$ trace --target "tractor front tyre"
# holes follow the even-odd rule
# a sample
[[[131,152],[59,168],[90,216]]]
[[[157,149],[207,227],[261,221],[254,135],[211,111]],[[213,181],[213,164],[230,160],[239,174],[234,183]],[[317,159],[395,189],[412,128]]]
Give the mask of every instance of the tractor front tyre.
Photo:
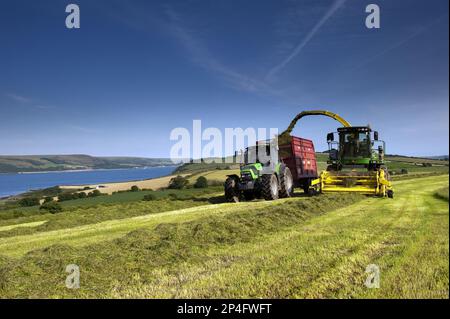
[[[279,198],[279,188],[277,176],[275,174],[267,175],[262,175],[262,195],[265,200],[275,200]]]
[[[224,186],[225,198],[227,202],[235,202],[235,203],[239,202],[239,197],[238,183],[237,179],[232,177],[228,177],[225,182]]]
[[[287,167],[282,167],[280,171],[280,183],[279,196],[280,198],[284,198],[291,197],[293,194],[293,178],[289,168]]]

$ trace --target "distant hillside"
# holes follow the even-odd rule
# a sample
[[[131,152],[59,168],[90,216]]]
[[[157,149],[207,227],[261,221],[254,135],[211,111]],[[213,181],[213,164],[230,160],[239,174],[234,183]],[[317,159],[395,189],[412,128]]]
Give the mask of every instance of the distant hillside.
[[[32,172],[49,171],[77,170],[84,169],[115,169],[122,168],[145,167],[150,167],[168,165],[173,165],[170,159],[158,158],[119,157],[97,157],[86,155],[32,155],[28,156],[0,156],[0,173]]]
[[[448,158],[442,157],[437,158],[433,157],[411,157],[399,155],[386,155],[386,161],[389,167],[393,166],[396,167],[402,164],[409,164],[404,168],[410,168],[413,166],[421,166],[425,163],[435,166],[449,166]],[[188,163],[181,165],[175,170],[174,174],[193,174],[218,169],[216,170],[225,169],[234,169],[239,167],[239,164],[235,164],[232,159],[228,158],[230,162],[222,163],[220,159],[215,159],[218,161],[214,163]],[[319,165],[318,169],[321,170],[326,168],[328,157],[329,156],[327,151],[323,152],[316,152],[316,158]],[[395,165],[391,164],[395,162]]]

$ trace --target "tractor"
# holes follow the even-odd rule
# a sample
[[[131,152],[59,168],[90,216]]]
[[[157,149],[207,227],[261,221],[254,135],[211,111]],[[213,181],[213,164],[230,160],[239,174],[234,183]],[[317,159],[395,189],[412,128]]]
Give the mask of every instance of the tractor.
[[[250,200],[257,198],[263,198],[267,200],[273,200],[292,196],[293,192],[293,178],[289,167],[279,160],[278,145],[275,138],[271,140],[259,141],[256,146],[247,147],[241,157],[240,176],[236,175],[228,175],[224,185],[226,200],[230,202],[239,202],[241,199]]]

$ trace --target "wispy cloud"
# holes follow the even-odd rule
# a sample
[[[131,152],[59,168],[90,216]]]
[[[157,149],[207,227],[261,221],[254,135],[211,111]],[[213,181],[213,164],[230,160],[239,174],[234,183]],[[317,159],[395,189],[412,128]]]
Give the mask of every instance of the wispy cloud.
[[[54,109],[54,107],[49,105],[43,104],[39,104],[35,99],[25,96],[13,93],[6,93],[5,96],[14,101],[25,106],[34,108],[42,110]]]
[[[168,27],[170,32],[174,37],[188,52],[192,61],[207,71],[218,77],[232,87],[239,90],[255,93],[264,93],[278,94],[275,90],[267,85],[264,81],[245,75],[222,63],[215,57],[211,53],[206,46],[203,41],[201,41],[194,31],[188,28],[183,22],[180,14],[169,7],[166,7],[166,13],[169,19],[169,23]]]
[[[445,15],[443,15],[428,24],[424,26],[420,26],[413,32],[398,41],[390,46],[370,57],[357,66],[353,69],[351,71],[364,67],[368,64],[393,51],[399,48],[415,38],[425,33],[431,29],[435,25],[441,22]]]
[[[308,33],[304,39],[298,44],[284,60],[270,69],[265,78],[269,80],[277,73],[281,70],[295,58],[319,31],[326,22],[344,5],[347,0],[335,0],[331,6],[322,17]]]
[[[99,131],[99,130],[86,127],[78,125],[68,124],[66,126],[71,129],[74,130],[84,133],[91,134],[98,133]]]
[[[32,100],[30,98],[20,95],[12,93],[9,93],[5,94],[7,97],[15,101],[23,104],[32,102]]]

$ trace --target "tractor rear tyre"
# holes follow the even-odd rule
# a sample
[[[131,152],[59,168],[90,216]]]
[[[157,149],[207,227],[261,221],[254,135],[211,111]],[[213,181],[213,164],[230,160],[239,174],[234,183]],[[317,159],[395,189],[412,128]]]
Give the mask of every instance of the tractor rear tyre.
[[[239,198],[238,181],[237,179],[232,177],[228,177],[225,182],[224,187],[225,194],[225,198],[227,202],[235,202],[235,203],[239,202]]]
[[[293,178],[289,168],[285,166],[280,168],[280,183],[279,196],[280,198],[284,198],[291,197],[293,194]]]
[[[278,179],[276,175],[275,174],[267,175],[262,175],[262,194],[264,199],[267,200],[275,200],[279,198],[279,190]]]

